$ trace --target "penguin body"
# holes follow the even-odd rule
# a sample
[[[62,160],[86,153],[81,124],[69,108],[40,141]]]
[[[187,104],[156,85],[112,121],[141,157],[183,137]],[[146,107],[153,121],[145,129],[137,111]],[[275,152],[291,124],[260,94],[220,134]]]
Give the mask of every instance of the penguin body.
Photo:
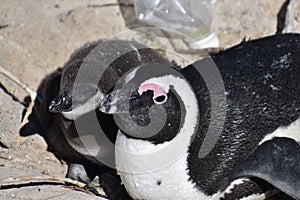
[[[296,34],[283,34],[245,42],[212,56],[196,62],[179,71],[161,65],[143,66],[138,68],[126,75],[124,79],[131,79],[118,86],[117,90],[105,96],[101,104],[100,110],[109,113],[115,113],[114,118],[120,130],[117,136],[115,150],[117,170],[129,194],[135,199],[264,199],[272,196],[274,192],[280,191],[284,193],[286,199],[300,199],[300,176],[299,172],[300,138],[300,35]]]

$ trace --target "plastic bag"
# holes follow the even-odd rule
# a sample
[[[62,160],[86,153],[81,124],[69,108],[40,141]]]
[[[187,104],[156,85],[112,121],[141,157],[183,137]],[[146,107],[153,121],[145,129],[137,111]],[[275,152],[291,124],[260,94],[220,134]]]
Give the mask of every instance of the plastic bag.
[[[150,0],[135,0],[134,4],[137,17],[140,20],[157,27],[162,28],[174,30],[187,35],[197,41],[189,44],[189,46],[197,49],[213,47],[218,47],[219,43],[218,39],[216,35],[211,29],[211,22],[212,22],[215,5],[217,0]]]

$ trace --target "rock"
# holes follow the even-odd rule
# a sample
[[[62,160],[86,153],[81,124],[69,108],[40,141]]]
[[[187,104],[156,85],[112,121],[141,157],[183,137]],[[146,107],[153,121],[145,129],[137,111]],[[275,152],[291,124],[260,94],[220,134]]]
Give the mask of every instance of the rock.
[[[290,0],[290,2],[287,8],[286,19],[285,23],[285,27],[283,31],[285,33],[300,32],[300,1],[298,0]]]
[[[97,200],[104,200],[104,198],[99,197],[81,192],[80,192],[66,188],[60,185],[40,184],[42,185],[27,185],[19,188],[18,186],[13,187],[9,188],[2,188],[0,191],[0,199],[4,199],[11,200],[9,199],[20,200],[34,200],[49,199],[62,200],[69,199],[80,200],[84,199]],[[0,167],[0,185],[4,179],[11,178],[16,178],[27,177],[31,176],[34,177],[39,176],[39,177],[43,176],[36,170],[22,170]]]

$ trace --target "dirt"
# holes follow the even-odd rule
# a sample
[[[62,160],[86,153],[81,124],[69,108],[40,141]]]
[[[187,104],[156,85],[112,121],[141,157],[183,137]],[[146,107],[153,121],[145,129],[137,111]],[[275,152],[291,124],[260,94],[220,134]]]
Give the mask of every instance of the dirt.
[[[87,42],[109,37],[128,30],[121,12],[115,0],[73,0],[72,2],[64,0],[44,0],[40,1],[32,0],[21,1],[17,0],[2,0],[0,8],[0,65],[13,73],[32,88],[36,88],[43,77],[57,68],[63,65],[74,50]],[[25,137],[20,137],[18,132],[23,106],[2,90],[0,92],[0,180],[11,177],[34,176],[44,176],[64,177],[66,173],[66,165],[57,160],[51,153],[47,152],[47,146],[41,137],[37,135]],[[226,48],[236,44],[245,39],[252,39],[274,34],[277,26],[277,14],[284,0],[267,0],[263,1],[257,0],[250,1],[218,0],[214,20],[212,25],[220,40],[221,47]],[[4,189],[0,190],[0,199],[101,199],[95,196],[56,185],[37,185],[28,187]],[[6,78],[0,75],[0,83],[4,85],[7,90],[21,100],[26,96],[25,92]],[[200,58],[196,55],[192,55],[191,61]],[[106,3],[113,3],[108,6],[98,6]],[[162,43],[168,40],[161,39]],[[128,5],[128,9],[133,8]],[[185,57],[190,55],[182,55]]]

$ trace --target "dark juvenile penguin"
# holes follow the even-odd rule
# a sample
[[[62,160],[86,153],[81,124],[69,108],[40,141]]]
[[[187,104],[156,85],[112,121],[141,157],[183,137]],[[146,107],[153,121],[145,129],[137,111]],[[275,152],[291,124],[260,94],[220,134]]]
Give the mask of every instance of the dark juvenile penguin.
[[[119,77],[135,66],[155,62],[172,65],[168,60],[163,58],[160,54],[153,50],[138,43],[120,40],[104,41],[99,41],[85,44],[84,46],[74,52],[64,66],[46,77],[41,83],[38,89],[38,97],[35,101],[34,109],[29,118],[30,122],[21,128],[20,133],[22,135],[35,131],[39,133],[45,138],[49,149],[60,159],[67,161],[69,168],[67,177],[87,182],[96,175],[99,175],[101,184],[110,199],[127,199],[129,198],[125,191],[120,184],[119,177],[116,175],[115,170],[110,168],[107,163],[102,163],[101,158],[111,160],[108,162],[114,162],[113,145],[109,146],[101,146],[101,141],[95,145],[94,137],[91,137],[93,141],[88,141],[82,142],[78,131],[83,132],[84,136],[90,136],[98,135],[104,139],[108,138],[113,144],[118,130],[113,120],[112,116],[105,114],[96,109],[104,94],[113,88]],[[100,82],[79,82],[83,84],[73,84],[86,58],[88,65],[106,68],[102,76],[97,76]],[[94,52],[93,56],[88,57],[93,50]],[[106,66],[101,66],[101,64],[109,64]],[[96,124],[94,118],[96,115]],[[98,128],[100,123],[101,129]],[[115,60],[108,60],[112,58]]]
[[[45,140],[48,146],[48,151],[52,152],[59,160],[67,161],[68,169],[67,177],[87,183],[97,175],[98,175],[101,186],[110,199],[131,199],[120,183],[120,179],[116,174],[115,170],[111,169],[101,163],[94,161],[90,155],[82,154],[74,149],[67,139],[66,134],[75,135],[76,131],[74,124],[68,120],[65,120],[61,114],[49,112],[48,108],[51,101],[59,95],[62,69],[60,68],[48,75],[42,80],[37,90],[37,97],[32,112],[29,117],[29,122],[20,129],[20,136],[26,136],[30,134],[37,133],[41,135]],[[102,122],[109,126],[107,123],[113,124],[110,131],[115,132],[117,131],[115,125],[105,118],[102,113],[98,119],[102,119]]]
[[[65,160],[69,166],[69,172],[68,177],[86,182],[90,181],[89,180],[88,176],[84,170],[82,172],[75,175],[75,171],[80,169],[81,167],[76,165],[75,163],[88,163],[84,157],[75,151],[70,146],[65,139],[63,131],[66,129],[64,128],[59,128],[61,125],[61,117],[58,115],[50,113],[48,109],[48,106],[52,100],[58,95],[60,88],[60,84],[62,69],[58,67],[58,69],[45,77],[41,82],[37,90],[37,95],[33,109],[33,110],[29,117],[29,122],[23,126],[20,130],[20,135],[23,136],[34,133],[37,133],[44,137],[45,140],[48,145],[48,150],[54,153],[57,158],[61,160]],[[73,172],[73,167],[75,167]]]
[[[141,66],[124,76],[116,86],[114,91],[106,95],[101,103],[100,109],[107,113],[113,113],[116,123],[120,129],[116,139],[115,152],[117,170],[126,189],[133,199],[199,199],[203,200],[264,199],[277,193],[281,193],[284,197],[279,199],[300,199],[300,38],[299,34],[284,34],[248,41],[192,64],[181,70],[177,70],[156,64],[149,66]]]

